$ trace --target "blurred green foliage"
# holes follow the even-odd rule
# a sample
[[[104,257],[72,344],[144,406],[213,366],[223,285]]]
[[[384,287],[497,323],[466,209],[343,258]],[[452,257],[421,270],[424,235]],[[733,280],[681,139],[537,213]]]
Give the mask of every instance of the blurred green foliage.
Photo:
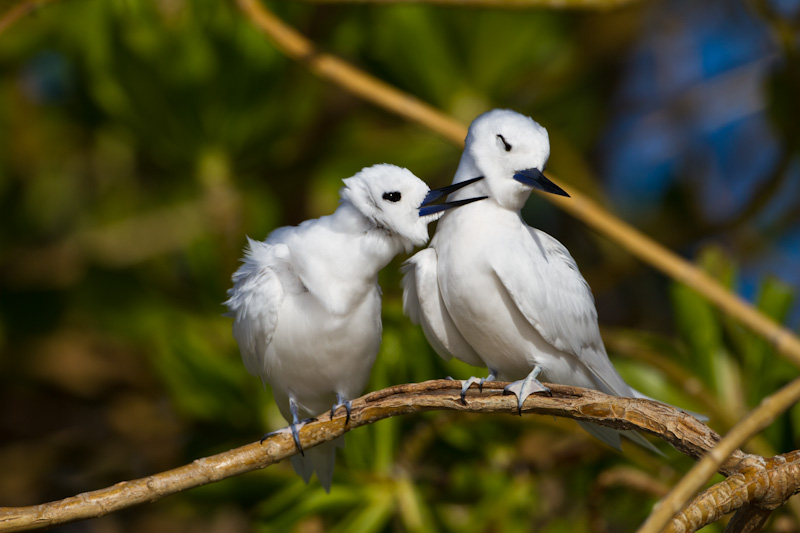
[[[341,180],[365,166],[384,161],[406,166],[435,186],[448,182],[460,151],[433,135],[341,92],[280,55],[231,4],[207,0],[62,0],[27,17],[0,36],[0,396],[0,505],[30,505],[150,474],[249,442],[285,424],[259,380],[246,374],[221,306],[246,235],[261,239],[276,227],[334,210]],[[177,495],[160,502],[69,527],[69,531],[475,531],[630,531],[645,518],[661,486],[674,484],[691,462],[669,448],[665,460],[629,445],[624,456],[592,440],[570,420],[430,413],[385,421],[349,434],[328,496],[315,481],[306,487],[286,464]],[[427,6],[318,6],[273,2],[276,12],[319,43],[393,84],[466,121],[498,104],[528,112],[550,128],[553,147],[550,168],[585,191],[601,193],[586,156],[604,123],[619,56],[644,23],[641,6],[601,15],[547,11],[454,10]],[[614,324],[603,332],[624,378],[648,395],[710,415],[712,426],[724,432],[758,401],[797,374],[767,344],[724,317],[690,290],[643,273],[613,247],[535,198],[526,214],[530,222],[555,234],[571,248]],[[440,360],[401,312],[399,258],[382,273],[384,336],[368,389],[446,376],[467,377],[481,370]],[[791,410],[750,445],[753,452],[769,454],[798,448],[798,410]],[[794,293],[776,279],[763,280],[758,306],[776,320],[784,320]],[[737,283],[736,263],[718,248],[705,248],[698,262],[734,289]],[[624,468],[630,468],[651,481],[654,493],[629,487]],[[603,484],[604,473],[621,473],[618,483]],[[680,198],[663,209],[684,212]]]

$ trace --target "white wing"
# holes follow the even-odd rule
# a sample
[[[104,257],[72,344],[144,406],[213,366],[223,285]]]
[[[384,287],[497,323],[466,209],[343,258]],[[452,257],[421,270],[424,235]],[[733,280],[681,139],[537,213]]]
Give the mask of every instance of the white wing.
[[[531,238],[523,239],[523,247],[506,247],[491,259],[493,269],[521,313],[543,338],[559,350],[570,354],[587,367],[597,383],[598,390],[620,396],[632,396],[631,389],[619,375],[607,357],[598,326],[594,300],[589,287],[567,249],[558,241],[544,232],[526,226]]]
[[[420,324],[428,341],[436,352],[445,360],[449,360],[454,356],[465,363],[475,366],[486,366],[483,361],[467,342],[456,327],[445,306],[440,294],[437,276],[437,255],[434,248],[426,248],[413,256],[405,262],[401,270],[405,274],[402,281],[403,289],[403,304],[404,312],[414,324]]]
[[[289,263],[290,253],[288,246],[284,244],[271,245],[266,243],[248,239],[248,248],[241,267],[233,274],[234,287],[228,291],[229,298],[225,303],[230,310],[226,315],[234,318],[233,335],[239,345],[241,355],[246,368],[252,374],[267,380],[267,349],[271,341],[278,323],[279,312],[284,299],[285,292],[278,273],[290,269]]]

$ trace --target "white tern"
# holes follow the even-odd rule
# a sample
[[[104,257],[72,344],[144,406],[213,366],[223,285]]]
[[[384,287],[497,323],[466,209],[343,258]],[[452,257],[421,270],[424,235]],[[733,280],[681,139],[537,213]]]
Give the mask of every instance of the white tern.
[[[436,205],[422,204],[429,190],[427,185],[406,169],[386,164],[366,168],[344,181],[340,204],[333,214],[274,230],[264,242],[249,240],[242,266],[233,274],[233,288],[228,291],[228,316],[234,317],[233,332],[247,370],[270,385],[281,413],[290,423],[290,430],[301,455],[292,456],[292,465],[307,483],[314,471],[325,490],[330,491],[336,448],[344,445],[341,438],[305,451],[300,446],[298,431],[309,417],[331,408],[331,418],[341,405],[347,409],[346,425],[350,416],[350,403],[365,387],[381,341],[381,295],[377,273],[402,251],[408,252],[428,242],[428,223],[438,218],[447,209],[468,203],[474,199]]]
[[[446,187],[431,193],[429,198],[450,193],[450,199],[458,199],[468,192],[488,196],[488,200],[474,203],[444,215],[429,246],[416,254],[403,265],[404,310],[414,323],[420,324],[432,348],[447,361],[453,356],[471,365],[489,367],[489,377],[479,380],[471,378],[463,383],[462,402],[470,385],[496,379],[515,380],[505,391],[517,395],[520,412],[524,400],[534,392],[550,392],[536,377],[552,382],[594,389],[616,396],[644,397],[626,384],[609,360],[600,335],[592,292],[567,249],[551,236],[526,224],[520,212],[533,189],[569,196],[543,175],[549,156],[549,138],[546,129],[532,119],[514,111],[497,109],[477,117],[469,127],[464,150],[450,190]],[[616,430],[579,421],[588,432],[619,450],[621,438]],[[656,449],[638,433],[624,432],[627,437],[650,449]],[[456,193],[457,188],[469,183],[473,185]]]

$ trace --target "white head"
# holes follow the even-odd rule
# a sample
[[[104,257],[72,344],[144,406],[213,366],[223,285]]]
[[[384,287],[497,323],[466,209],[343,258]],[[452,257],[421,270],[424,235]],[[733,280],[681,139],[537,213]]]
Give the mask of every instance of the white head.
[[[465,148],[454,183],[482,176],[486,178],[475,185],[476,189],[486,194],[507,209],[520,210],[534,188],[558,194],[566,194],[542,175],[550,154],[549,137],[546,129],[529,117],[511,110],[495,109],[479,116],[470,125],[465,143]]]
[[[341,189],[340,194],[343,202],[349,203],[377,228],[385,231],[392,239],[397,240],[406,251],[410,252],[414,246],[424,246],[428,240],[428,224],[440,217],[440,213],[421,216],[419,209],[429,191],[428,186],[407,169],[388,164],[380,164],[365,168],[353,176],[343,180],[345,187]]]

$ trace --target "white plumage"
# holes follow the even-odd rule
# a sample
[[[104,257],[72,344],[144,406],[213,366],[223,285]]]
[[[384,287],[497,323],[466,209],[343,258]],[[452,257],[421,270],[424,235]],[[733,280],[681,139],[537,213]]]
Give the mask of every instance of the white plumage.
[[[291,424],[291,430],[299,447],[298,429],[302,419],[342,405],[349,408],[349,401],[363,391],[378,352],[381,338],[381,295],[377,273],[397,254],[425,244],[428,239],[427,224],[438,218],[438,214],[421,215],[420,208],[429,188],[408,170],[385,164],[367,168],[344,181],[340,204],[332,215],[306,221],[295,227],[284,227],[274,230],[264,242],[250,240],[242,265],[233,276],[234,285],[226,303],[234,320],[233,329],[246,369],[270,385],[281,413]],[[344,444],[338,439],[292,457],[293,467],[308,482],[314,470],[325,489],[330,489],[336,448]],[[427,207],[425,212],[441,212],[452,205]]]
[[[545,129],[528,117],[509,110],[491,110],[472,121],[454,183],[460,183],[481,176],[485,178],[451,196],[456,198],[469,192],[490,197],[444,215],[428,248],[416,253],[404,266],[404,310],[413,322],[421,324],[429,342],[438,354],[447,359],[453,356],[471,365],[488,367],[491,379],[518,380],[506,390],[517,394],[520,406],[529,393],[547,390],[536,378],[540,374],[545,381],[595,389],[617,396],[641,396],[625,383],[608,359],[600,334],[593,297],[568,250],[552,236],[525,224],[519,213],[533,188],[566,195],[542,175],[549,155],[549,139]],[[582,423],[583,428],[607,443],[619,449],[619,433],[613,429]],[[649,448],[654,448],[637,433],[626,432],[626,436]],[[464,393],[476,378],[464,382]]]

